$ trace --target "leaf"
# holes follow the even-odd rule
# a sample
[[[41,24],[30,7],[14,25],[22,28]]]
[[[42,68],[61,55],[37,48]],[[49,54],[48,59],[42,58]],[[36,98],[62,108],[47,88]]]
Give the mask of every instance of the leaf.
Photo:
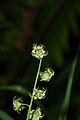
[[[1,110],[0,111],[0,118],[1,120],[5,120],[6,117],[6,120],[15,120],[5,112]]]
[[[20,93],[24,95],[28,95],[29,91],[22,87],[23,86],[17,85],[14,85],[10,86],[0,86],[0,90],[6,90],[15,91]]]
[[[77,61],[79,49],[78,50],[77,54],[72,64],[71,70],[69,75],[68,80],[67,87],[64,99],[61,107],[59,119],[57,120],[67,120],[67,113],[70,101],[71,92],[73,80],[75,69]]]

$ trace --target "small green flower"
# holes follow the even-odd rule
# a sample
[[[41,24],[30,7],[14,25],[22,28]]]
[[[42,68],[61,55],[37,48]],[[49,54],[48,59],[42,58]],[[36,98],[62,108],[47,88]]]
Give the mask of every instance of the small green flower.
[[[46,48],[42,45],[33,44],[33,49],[31,55],[32,53],[32,56],[38,59],[42,59],[43,57],[48,55],[48,52],[43,49]]]
[[[35,101],[37,99],[44,99],[46,96],[46,91],[48,91],[43,88],[42,90],[41,90],[37,88],[38,89],[35,89],[33,93]]]
[[[40,79],[41,77],[40,81],[44,81],[49,82],[52,76],[54,75],[54,71],[50,68],[45,68],[47,69],[43,72],[40,72]]]
[[[40,120],[43,116],[40,108],[39,107],[35,110],[30,111],[29,118],[29,119],[34,120]]]
[[[35,110],[31,110],[29,114],[29,119],[32,119],[33,115],[33,114]]]
[[[20,115],[20,111],[24,109],[25,107],[23,106],[28,106],[28,105],[23,103],[22,97],[18,98],[15,96],[13,99],[13,109],[19,113]]]

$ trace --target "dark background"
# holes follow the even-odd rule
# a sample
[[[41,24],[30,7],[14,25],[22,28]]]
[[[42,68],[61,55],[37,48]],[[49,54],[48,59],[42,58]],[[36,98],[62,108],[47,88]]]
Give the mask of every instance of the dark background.
[[[63,116],[61,120],[80,120],[80,54],[78,54],[78,59],[76,56],[79,45],[80,39],[80,0],[0,0],[0,120],[10,120],[12,119],[7,117],[11,116],[16,120],[24,120],[26,119],[26,115],[27,109],[24,110],[20,115],[16,112],[13,109],[12,100],[14,96],[23,96],[24,102],[28,104],[29,104],[30,100],[29,96],[28,95],[28,91],[32,91],[33,86],[38,67],[39,61],[31,56],[31,52],[33,43],[41,43],[45,45],[49,53],[49,55],[43,59],[41,70],[43,71],[45,67],[52,67],[52,68],[55,72],[55,76],[53,77],[49,83],[38,83],[38,86],[42,86],[47,87],[48,91],[46,98],[44,100],[38,101],[34,103],[33,107],[40,106],[43,111],[44,116],[42,120],[59,120],[60,115],[62,115]],[[64,100],[68,81],[69,76],[70,72],[73,68],[72,69],[72,64],[75,58],[76,57],[77,61],[75,71],[72,77],[73,78],[73,82],[72,87],[70,92],[71,94],[68,109],[64,108],[64,114],[61,113],[61,107]],[[66,119],[64,117],[65,115]],[[9,116],[6,115],[8,114]]]

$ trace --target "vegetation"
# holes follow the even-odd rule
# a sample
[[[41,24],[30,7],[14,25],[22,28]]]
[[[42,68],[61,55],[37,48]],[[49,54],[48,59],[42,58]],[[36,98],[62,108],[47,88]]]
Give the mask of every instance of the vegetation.
[[[45,68],[50,67],[55,71],[55,74],[48,83],[44,81],[39,83],[39,86],[47,87],[48,91],[46,98],[40,101],[34,101],[33,107],[40,107],[44,115],[45,116],[40,119],[45,120],[80,120],[80,74],[79,76],[80,70],[80,33],[80,0],[44,0],[45,1],[39,0],[15,0],[17,1],[11,0],[7,0],[3,1],[1,0],[0,3],[0,102],[0,119],[3,120],[17,120],[26,120],[26,109],[19,114],[13,110],[13,101],[12,101],[14,96],[23,97],[24,103],[29,105],[30,101],[30,97],[29,96],[32,91],[38,66],[39,60],[35,59],[31,56],[32,47],[33,43],[42,44],[48,49],[49,55],[45,57],[42,63],[42,72]]]

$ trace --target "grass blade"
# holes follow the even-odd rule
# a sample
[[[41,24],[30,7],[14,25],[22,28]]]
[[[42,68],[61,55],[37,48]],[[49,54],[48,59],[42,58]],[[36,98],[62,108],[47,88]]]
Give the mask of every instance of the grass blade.
[[[69,105],[71,93],[72,86],[74,74],[76,66],[78,55],[80,47],[79,46],[79,50],[78,48],[77,54],[72,64],[71,70],[69,75],[68,80],[67,87],[65,95],[64,100],[61,107],[60,114],[58,120],[67,120],[67,113]]]
[[[5,120],[6,117],[6,120],[15,120],[5,112],[1,110],[0,111],[0,118],[1,120]]]
[[[28,95],[29,91],[21,86],[19,85],[13,85],[9,86],[0,86],[0,90],[8,90],[18,92],[24,95]]]

